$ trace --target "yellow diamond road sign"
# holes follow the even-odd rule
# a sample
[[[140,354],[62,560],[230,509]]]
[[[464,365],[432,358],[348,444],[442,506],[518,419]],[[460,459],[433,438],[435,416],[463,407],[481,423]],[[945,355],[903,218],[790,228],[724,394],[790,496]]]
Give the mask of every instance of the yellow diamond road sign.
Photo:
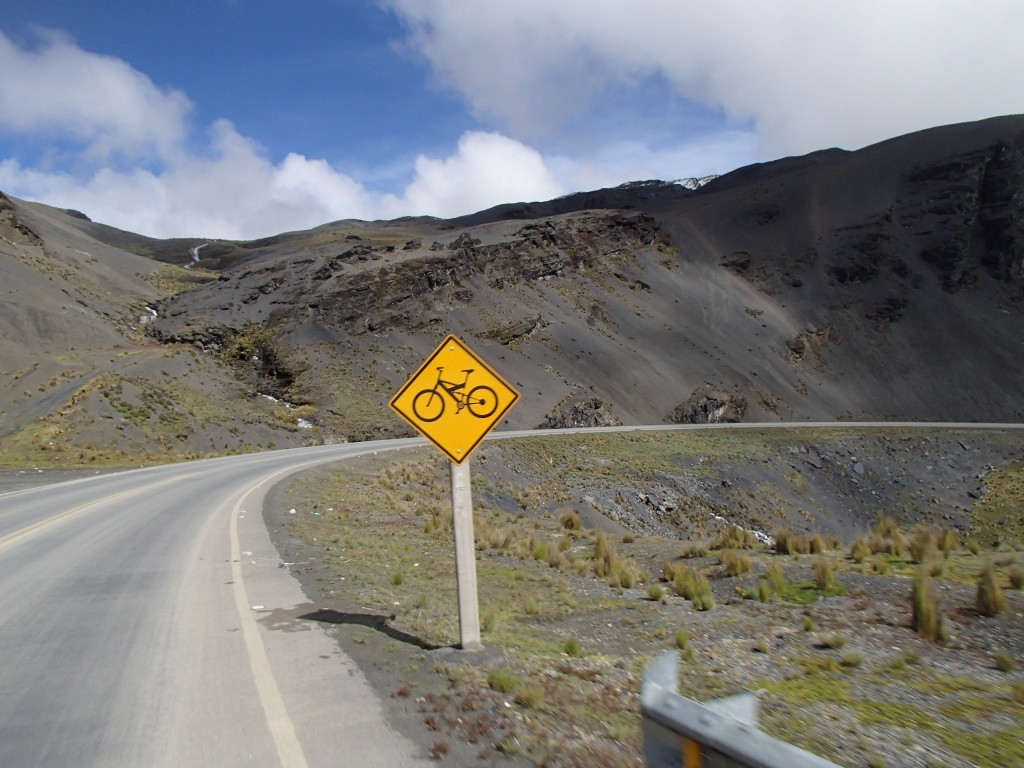
[[[391,400],[389,406],[431,441],[455,464],[463,463],[489,432],[505,415],[519,397],[519,393],[454,335],[449,335]]]

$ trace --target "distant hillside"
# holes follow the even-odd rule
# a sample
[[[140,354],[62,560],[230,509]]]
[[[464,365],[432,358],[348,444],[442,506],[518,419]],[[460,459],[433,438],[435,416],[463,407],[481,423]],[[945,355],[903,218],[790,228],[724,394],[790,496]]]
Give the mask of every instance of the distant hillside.
[[[151,240],[88,221],[83,215],[7,199],[0,222],[6,295],[0,311],[7,392],[1,401],[0,439],[31,447],[36,460],[52,437],[91,453],[149,450],[169,455],[407,433],[385,403],[446,332],[458,333],[523,391],[508,426],[720,420],[887,419],[1021,421],[1024,244],[1024,117],[1006,117],[915,133],[851,153],[834,149],[739,169],[695,190],[676,183],[645,182],[542,202],[509,204],[451,221],[417,217],[388,222],[343,221],[257,241]]]

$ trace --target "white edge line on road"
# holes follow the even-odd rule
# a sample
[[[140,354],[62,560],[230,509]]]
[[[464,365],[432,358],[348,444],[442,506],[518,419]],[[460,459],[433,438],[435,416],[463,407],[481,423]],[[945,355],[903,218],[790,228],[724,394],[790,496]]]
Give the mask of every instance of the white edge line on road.
[[[274,675],[253,614],[253,610],[244,584],[238,528],[239,514],[246,508],[248,499],[259,490],[288,476],[320,464],[327,464],[382,450],[379,446],[341,457],[319,458],[270,474],[241,494],[230,514],[230,526],[231,569],[235,602],[254,680],[271,735],[275,743],[282,768],[308,768],[306,757]]]

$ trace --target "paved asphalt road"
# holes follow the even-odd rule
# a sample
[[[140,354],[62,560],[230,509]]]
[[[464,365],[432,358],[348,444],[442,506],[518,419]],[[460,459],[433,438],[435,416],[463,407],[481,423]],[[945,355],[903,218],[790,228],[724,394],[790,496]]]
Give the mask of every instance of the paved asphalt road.
[[[397,766],[426,762],[426,756],[385,724],[380,703],[357,668],[315,622],[298,618],[307,609],[306,599],[272,547],[261,513],[263,495],[290,472],[359,453],[424,443],[421,439],[297,449],[129,471],[0,494],[0,767],[131,766]],[[988,428],[1018,425],[956,425]]]
[[[283,451],[137,470],[0,495],[0,767],[30,766],[398,766],[427,762],[426,755],[385,725],[380,704],[355,665],[315,622],[295,619],[306,599],[272,547],[260,511],[264,492],[288,472],[328,460],[382,448],[382,444],[368,443]]]

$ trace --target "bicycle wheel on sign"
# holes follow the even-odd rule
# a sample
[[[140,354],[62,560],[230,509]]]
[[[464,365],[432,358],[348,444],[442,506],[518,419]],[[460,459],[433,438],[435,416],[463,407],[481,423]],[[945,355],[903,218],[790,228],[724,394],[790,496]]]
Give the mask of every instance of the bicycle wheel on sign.
[[[442,395],[434,389],[425,389],[416,394],[412,403],[412,409],[416,417],[424,422],[432,422],[437,420],[443,415],[445,407],[444,399]]]
[[[470,390],[468,394],[466,403],[469,410],[476,418],[486,418],[492,415],[496,410],[498,403],[497,396],[494,390],[488,386],[484,385],[480,385]]]

